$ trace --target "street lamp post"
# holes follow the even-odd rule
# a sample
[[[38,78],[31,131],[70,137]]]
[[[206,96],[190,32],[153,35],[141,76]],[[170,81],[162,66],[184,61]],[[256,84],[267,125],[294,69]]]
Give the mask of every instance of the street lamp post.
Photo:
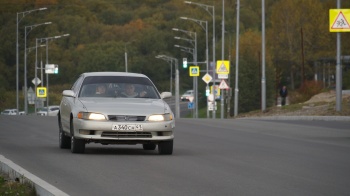
[[[208,75],[209,61],[208,44],[208,23],[207,21],[199,20],[191,18],[185,17],[180,17],[181,18],[179,19],[190,20],[198,24],[205,30],[206,34],[206,72]],[[207,118],[209,118],[209,108],[207,105]],[[209,87],[207,83],[207,85],[207,90]],[[204,25],[205,23],[205,27]]]
[[[194,40],[194,59],[193,59],[195,64],[198,64],[197,59],[197,34],[196,32],[188,31],[176,28],[174,28],[171,30],[183,32],[190,36],[193,40],[189,39],[179,38],[180,39],[190,42],[193,46],[193,42]],[[196,75],[193,79],[193,84],[194,96],[195,114],[194,112],[195,118],[198,118],[198,78]],[[175,39],[179,39],[177,38],[179,37],[175,37]]]
[[[36,93],[37,83],[37,50],[38,42],[39,40],[39,44],[43,42],[47,43],[46,44],[46,64],[48,64],[48,41],[65,37],[69,36],[69,34],[65,34],[63,35],[55,36],[51,37],[41,38],[36,38],[36,53],[35,70],[35,91]],[[47,91],[46,89],[47,97],[47,109],[48,111],[49,104],[49,100],[48,91],[49,93],[48,85],[49,81],[48,74],[46,76],[46,85]],[[36,107],[37,101],[35,101],[35,113],[36,111]],[[42,80],[43,81],[43,78],[41,78],[41,82]],[[43,86],[43,82],[42,82],[42,86]],[[42,67],[41,70],[42,72]]]
[[[170,91],[172,94],[172,77],[173,73],[172,75],[173,70],[172,72],[173,68],[172,70],[173,64],[172,66],[173,62],[172,64],[173,61],[170,59],[168,59],[161,57],[161,55],[157,56],[156,57],[156,58],[160,58],[170,63],[170,71],[171,69],[170,78]]]
[[[170,68],[171,71],[170,76],[170,92],[173,93],[172,86],[173,86],[172,81],[173,75],[172,77],[173,73],[173,66],[171,61]]]
[[[188,1],[183,1],[187,4],[190,4],[198,6],[202,8],[208,12],[212,17],[213,23],[213,38],[212,43],[213,57],[212,57],[214,65],[213,66],[213,90],[215,86],[215,75],[216,71],[215,67],[216,65],[215,56],[215,44],[216,46],[215,39],[215,7],[213,6],[208,5],[194,2]],[[216,114],[215,107],[216,109],[215,102],[216,98],[215,97],[215,91],[214,93],[214,101],[213,114],[213,118],[216,118]],[[211,8],[211,12],[210,10]],[[222,60],[224,60],[223,58]]]
[[[240,0],[237,0],[237,5],[236,3],[237,8],[237,12],[236,33],[236,62],[235,79],[235,85],[234,102],[234,116],[236,117],[238,114],[238,96],[239,92],[238,83],[239,63],[239,25],[240,7]]]
[[[20,22],[26,15],[32,13],[30,12],[46,10],[47,8],[45,7],[43,8],[35,9],[22,12],[17,12],[16,25],[16,103],[17,115],[19,115],[19,45],[18,40],[19,24]],[[19,15],[22,15],[21,19],[20,17],[19,19]]]
[[[222,0],[222,60],[224,60],[224,51],[225,35],[225,18],[224,11],[225,5],[224,0]],[[222,91],[221,96],[221,119],[225,118],[224,117],[224,92],[226,91]]]
[[[266,61],[265,63],[265,2],[266,1],[262,0],[262,68],[261,87],[262,91],[261,89],[261,108],[262,112],[265,112],[266,108],[266,84],[265,65]]]
[[[28,34],[29,34],[31,30],[38,26],[51,24],[51,22],[44,22],[46,23],[42,23],[29,26],[25,26],[25,43],[24,52],[25,50],[24,57],[24,100],[25,114],[28,114],[28,103],[27,86],[27,39],[26,39]],[[27,30],[27,29],[29,29],[28,33]]]
[[[179,93],[179,74],[178,63],[178,59],[165,55],[157,55],[156,58],[164,60],[172,63],[174,60],[175,64],[175,97],[175,116],[176,118],[180,118],[180,113],[179,98],[180,100]]]
[[[189,53],[193,55],[193,61],[196,62],[198,62],[194,59],[196,59],[195,55],[195,51],[197,51],[193,48],[186,47],[178,45],[174,45],[174,47],[180,48],[181,51]],[[194,76],[193,81],[193,89],[196,95],[197,94],[198,90],[196,83],[197,79],[197,76]],[[195,107],[197,107],[198,106],[197,101],[198,103],[197,99],[196,99],[193,100]],[[193,118],[197,118],[197,116],[196,112],[193,112]],[[195,98],[196,98],[196,96],[195,94]],[[176,36],[175,39],[177,38]]]

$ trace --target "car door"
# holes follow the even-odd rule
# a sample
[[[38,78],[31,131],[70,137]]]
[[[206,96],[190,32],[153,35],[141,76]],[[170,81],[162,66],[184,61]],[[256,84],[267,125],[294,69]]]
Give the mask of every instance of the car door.
[[[60,114],[62,126],[64,130],[69,131],[70,129],[70,116],[72,109],[74,106],[76,97],[78,96],[78,93],[83,80],[83,75],[81,75],[76,81],[73,85],[70,90],[74,91],[75,97],[63,96],[62,97],[61,103],[60,106]]]

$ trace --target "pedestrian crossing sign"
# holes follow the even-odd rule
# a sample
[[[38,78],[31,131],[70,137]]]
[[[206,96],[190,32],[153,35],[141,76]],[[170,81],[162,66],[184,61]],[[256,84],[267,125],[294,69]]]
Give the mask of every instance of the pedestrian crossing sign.
[[[226,80],[222,80],[219,86],[220,89],[228,89],[229,87],[225,81]]]
[[[37,90],[37,97],[40,98],[45,98],[47,95],[46,87],[38,87]]]
[[[350,32],[350,9],[330,9],[329,12],[329,31],[332,32]]]
[[[190,66],[189,68],[189,72],[190,76],[199,76],[199,71],[200,73],[199,68],[199,66]]]
[[[216,73],[219,74],[229,74],[230,67],[229,64],[230,64],[229,61],[219,61],[221,60],[217,61],[216,66]]]

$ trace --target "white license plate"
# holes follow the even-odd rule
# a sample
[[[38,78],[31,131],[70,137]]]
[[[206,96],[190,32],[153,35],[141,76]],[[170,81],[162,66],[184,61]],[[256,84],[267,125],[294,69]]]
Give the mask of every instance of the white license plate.
[[[143,127],[142,125],[128,124],[116,124],[118,125],[113,125],[112,128],[112,130],[117,131],[143,131]]]

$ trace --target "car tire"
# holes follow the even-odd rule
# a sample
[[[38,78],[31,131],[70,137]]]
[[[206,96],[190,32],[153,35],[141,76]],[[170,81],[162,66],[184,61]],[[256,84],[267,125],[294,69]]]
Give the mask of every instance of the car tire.
[[[71,137],[71,152],[74,153],[84,153],[85,149],[85,141],[80,139],[76,139],[73,134]]]
[[[168,140],[170,141],[163,141],[158,144],[158,151],[160,155],[171,155],[173,151],[173,140]]]
[[[58,121],[59,125],[59,147],[62,149],[69,149],[71,147],[70,138],[64,134],[62,127],[61,121],[60,120],[60,116],[59,118],[59,123]]]
[[[71,120],[70,124],[71,138],[70,143],[71,141],[71,152],[74,153],[84,153],[85,149],[85,141],[80,139],[75,138],[74,136],[74,132],[73,121]]]
[[[146,150],[155,150],[156,148],[156,144],[143,144],[143,149]]]

